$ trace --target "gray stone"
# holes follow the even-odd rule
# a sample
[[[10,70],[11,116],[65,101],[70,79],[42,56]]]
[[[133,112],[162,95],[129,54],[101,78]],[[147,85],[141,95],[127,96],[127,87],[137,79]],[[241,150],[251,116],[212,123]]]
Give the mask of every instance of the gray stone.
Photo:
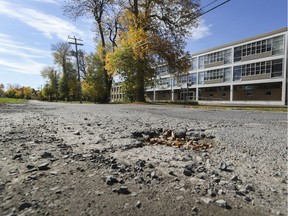
[[[176,201],[179,201],[184,199],[184,196],[177,196],[176,199]]]
[[[210,187],[207,191],[207,192],[210,196],[215,197],[217,194],[215,190],[211,188]]]
[[[238,181],[239,179],[237,175],[233,175],[230,180],[233,181]]]
[[[22,154],[18,153],[14,155],[13,156],[12,158],[13,160],[20,159],[22,158]]]
[[[42,170],[42,171],[50,169],[48,166],[49,166],[49,162],[45,162],[43,163],[38,166],[38,170]]]
[[[201,197],[200,199],[206,204],[212,203],[213,201],[213,199],[206,197]]]
[[[4,190],[5,188],[5,183],[1,182],[0,183],[0,191]]]
[[[179,129],[181,130],[176,130],[173,132],[176,139],[177,138],[185,138],[186,136],[187,129]]]
[[[141,206],[141,202],[139,200],[137,201],[135,206],[138,208],[142,207]]]
[[[110,168],[113,169],[118,169],[118,165],[116,164],[112,164]]]
[[[33,164],[28,164],[26,165],[27,169],[32,169],[36,166]]]
[[[42,158],[50,158],[55,157],[51,154],[53,153],[47,152],[46,151],[44,152],[39,156]]]
[[[146,162],[147,161],[143,160],[140,159],[136,161],[136,165],[140,167],[145,167],[146,163]]]
[[[23,204],[22,202],[18,208],[19,211],[21,211],[27,208],[29,208],[33,205],[32,204],[27,202],[23,202]]]
[[[204,166],[200,166],[195,170],[198,172],[205,172],[206,170]]]
[[[190,170],[186,169],[184,169],[183,172],[184,175],[187,176],[192,176],[192,172]]]
[[[120,189],[118,191],[119,194],[129,194],[132,192],[129,191],[127,186],[120,186]]]
[[[158,179],[158,177],[155,171],[151,172],[150,176],[151,176],[152,179]]]
[[[253,185],[246,185],[245,189],[246,189],[247,192],[253,191],[254,193],[255,189]]]
[[[198,212],[198,208],[197,207],[193,207],[192,210],[192,212],[196,212],[194,213]]]
[[[219,169],[223,171],[227,171],[227,166],[225,162],[221,162],[219,166]]]
[[[221,207],[222,208],[227,208],[228,206],[226,201],[222,199],[218,200],[215,201],[217,202],[215,202],[217,206]]]
[[[76,131],[72,134],[75,135],[80,135],[80,132],[78,131]]]
[[[246,196],[244,198],[245,201],[249,202],[253,201],[252,200],[250,197]]]
[[[118,179],[112,176],[107,176],[106,179],[106,184],[108,185],[112,185],[119,182]]]

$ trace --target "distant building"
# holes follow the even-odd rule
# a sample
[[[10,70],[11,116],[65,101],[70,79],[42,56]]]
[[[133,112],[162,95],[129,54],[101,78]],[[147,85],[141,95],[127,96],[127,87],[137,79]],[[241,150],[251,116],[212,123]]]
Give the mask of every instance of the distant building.
[[[111,92],[111,100],[109,101],[114,102],[119,102],[123,101],[124,97],[123,99],[123,94],[121,90],[121,83],[115,83],[112,85]]]
[[[156,69],[156,78],[153,86],[146,86],[147,99],[152,101],[165,100],[194,100],[207,103],[223,103],[236,104],[283,105],[287,104],[287,51],[288,35],[287,28],[283,28],[278,30],[246,39],[209,49],[192,55],[192,65],[191,69],[187,75],[180,77],[170,75],[165,64],[158,65]]]

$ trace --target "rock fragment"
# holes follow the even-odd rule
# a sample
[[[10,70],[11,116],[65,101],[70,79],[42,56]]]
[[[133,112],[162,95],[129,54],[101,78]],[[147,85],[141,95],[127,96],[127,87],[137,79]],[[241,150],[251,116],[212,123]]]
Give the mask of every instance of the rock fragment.
[[[48,166],[49,166],[49,162],[45,162],[43,163],[38,166],[38,170],[44,171],[50,169]]]
[[[138,209],[139,208],[141,207],[141,202],[138,200],[135,205]]]
[[[112,185],[119,182],[118,179],[112,176],[107,176],[106,179],[106,184],[108,185]]]
[[[218,200],[216,200],[215,203],[216,205],[222,208],[227,208],[228,206],[226,201],[222,199]]]
[[[21,211],[27,208],[29,208],[33,205],[32,204],[28,202],[24,202],[20,204],[18,208],[19,211]]]

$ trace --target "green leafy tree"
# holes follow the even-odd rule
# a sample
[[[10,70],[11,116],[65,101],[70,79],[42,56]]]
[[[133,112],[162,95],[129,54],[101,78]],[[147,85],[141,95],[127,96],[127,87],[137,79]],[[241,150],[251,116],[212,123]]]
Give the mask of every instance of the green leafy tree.
[[[122,1],[108,0],[66,0],[62,7],[65,15],[74,20],[82,16],[87,16],[94,19],[96,25],[95,25],[98,37],[102,48],[101,51],[101,55],[104,56],[102,64],[103,65],[102,72],[103,70],[105,88],[106,90],[102,92],[103,96],[102,97],[102,102],[109,102],[110,95],[110,91],[112,84],[113,77],[111,76],[105,68],[105,57],[108,50],[110,46],[107,44],[107,40],[111,42],[112,47],[116,46],[116,39],[118,27],[118,17],[119,11],[115,8],[118,8],[117,2],[118,3]],[[116,14],[112,20],[112,13]]]
[[[144,90],[146,84],[153,76],[153,66],[158,60],[162,60],[166,62],[170,72],[175,74],[187,72],[190,65],[189,54],[184,51],[185,45],[185,37],[189,35],[191,27],[197,26],[197,17],[200,13],[198,1],[190,0],[153,1],[149,0],[130,0],[125,6],[120,21],[121,26],[120,37],[116,48],[113,53],[109,53],[106,60],[106,69],[112,74],[120,72],[125,75],[124,88],[130,91],[135,91],[134,97],[136,101],[145,101]],[[130,56],[130,65],[127,56]]]
[[[44,68],[43,68],[41,72],[41,76],[46,79],[47,79],[47,83],[44,87],[42,91],[43,91],[43,96],[49,98],[49,101],[52,101],[54,97],[57,101],[58,93],[58,89],[59,75],[55,69],[54,67],[48,66]]]
[[[0,97],[3,97],[5,93],[4,88],[5,88],[4,84],[0,84]]]
[[[68,67],[70,67],[66,65],[70,64],[69,60],[68,59],[70,54],[71,48],[70,44],[66,42],[59,42],[59,43],[52,45],[52,55],[54,58],[54,63],[60,66],[62,69],[61,87],[60,88],[64,96],[64,98],[69,98],[69,88],[68,84],[69,80],[69,74]]]
[[[83,90],[84,96],[95,102],[102,102],[100,103],[106,102],[106,95],[109,94],[107,86],[105,83],[106,76],[105,75],[106,71],[104,69],[103,61],[103,56],[101,56],[101,51],[96,54],[92,53],[86,56],[86,65],[87,63],[86,77],[83,83]],[[102,49],[100,45],[98,49],[98,51]]]

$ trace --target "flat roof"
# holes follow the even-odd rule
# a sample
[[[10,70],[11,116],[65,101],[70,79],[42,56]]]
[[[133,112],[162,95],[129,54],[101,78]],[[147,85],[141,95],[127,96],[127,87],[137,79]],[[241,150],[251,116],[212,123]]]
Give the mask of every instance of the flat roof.
[[[216,50],[225,48],[226,47],[232,46],[243,43],[258,39],[280,33],[287,31],[288,28],[286,27],[283,28],[266,33],[251,37],[241,40],[240,40],[233,42],[211,48],[203,51],[197,52],[193,54],[192,53],[192,57],[196,55],[198,55],[202,54]]]

